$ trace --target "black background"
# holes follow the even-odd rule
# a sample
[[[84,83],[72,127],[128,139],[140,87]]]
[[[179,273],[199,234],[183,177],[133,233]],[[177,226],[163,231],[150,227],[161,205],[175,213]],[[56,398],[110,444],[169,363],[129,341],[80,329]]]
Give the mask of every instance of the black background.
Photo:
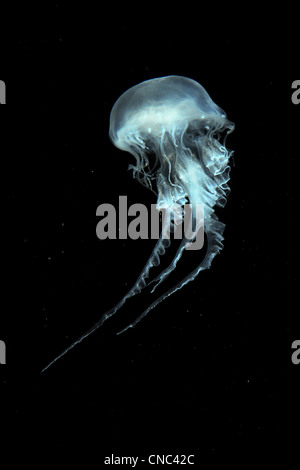
[[[293,18],[269,21],[237,10],[230,25],[224,12],[215,23],[215,13],[201,14],[193,7],[173,9],[172,15],[145,5],[143,10],[104,10],[50,2],[20,13],[37,18],[32,29],[27,23],[14,37],[12,54],[3,61],[0,78],[6,81],[8,105],[2,109],[2,248],[3,298],[0,337],[7,345],[7,366],[1,366],[2,443],[11,456],[49,458],[64,454],[70,460],[82,456],[94,459],[98,468],[109,454],[146,457],[150,453],[195,454],[197,463],[229,451],[231,460],[242,452],[248,457],[258,449],[268,458],[282,450],[289,453],[299,444],[299,367],[291,364],[292,342],[299,337],[298,317],[299,247],[298,217],[299,203],[299,106],[293,106],[291,84],[297,77]],[[119,195],[128,195],[128,203],[155,203],[155,195],[137,183],[126,169],[133,157],[115,148],[108,138],[110,108],[122,92],[143,80],[171,74],[185,75],[201,83],[237,127],[226,143],[234,151],[228,204],[217,214],[226,225],[224,250],[213,262],[212,268],[159,306],[137,327],[118,337],[115,333],[138,315],[152,300],[147,292],[127,303],[120,313],[42,376],[39,371],[121,298],[136,279],[154,246],[152,240],[98,240],[95,233],[97,205],[109,202],[117,207]],[[174,275],[173,283],[197,265],[197,252],[185,253]]]

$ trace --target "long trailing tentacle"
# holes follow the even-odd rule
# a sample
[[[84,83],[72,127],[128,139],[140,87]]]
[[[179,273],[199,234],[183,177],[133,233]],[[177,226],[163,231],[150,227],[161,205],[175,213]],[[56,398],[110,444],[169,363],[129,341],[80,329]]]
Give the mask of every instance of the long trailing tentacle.
[[[104,313],[99,321],[95,323],[92,327],[76,340],[67,348],[47,365],[47,366],[42,369],[41,373],[45,372],[47,369],[64,356],[76,346],[98,329],[123,306],[128,299],[141,292],[142,289],[147,286],[146,280],[148,279],[151,268],[160,264],[160,257],[164,255],[165,251],[170,245],[170,238],[167,237],[164,228],[148,260],[133,286],[115,306]]]
[[[103,314],[100,320],[96,323],[46,366],[42,369],[41,373],[45,372],[51,366],[103,325],[105,321],[113,316],[125,303],[128,299],[140,292],[147,285],[146,280],[149,276],[150,269],[154,266],[158,266],[160,262],[160,256],[164,254],[167,247],[170,246],[170,239],[165,237],[165,231],[162,229],[162,233],[149,259],[134,285],[127,293],[114,307]],[[130,328],[134,327],[138,323],[154,308],[160,303],[188,283],[195,279],[199,272],[209,268],[214,257],[223,247],[222,241],[223,239],[222,234],[225,226],[214,216],[210,220],[210,230],[207,234],[208,242],[207,252],[205,257],[201,264],[181,281],[172,288],[162,295],[154,302],[132,323],[118,333],[119,335]],[[182,240],[181,244],[171,264],[164,270],[159,278],[161,283],[165,279],[175,267],[185,247],[186,240]]]
[[[138,316],[136,320],[116,334],[120,335],[130,328],[134,327],[152,310],[159,304],[190,282],[194,280],[201,271],[205,270],[210,268],[212,261],[216,255],[220,252],[223,247],[223,238],[222,234],[225,227],[225,225],[218,221],[216,217],[212,219],[212,225],[215,229],[214,231],[207,233],[208,244],[207,251],[205,257],[199,266],[196,268],[183,279],[153,302],[143,313]]]

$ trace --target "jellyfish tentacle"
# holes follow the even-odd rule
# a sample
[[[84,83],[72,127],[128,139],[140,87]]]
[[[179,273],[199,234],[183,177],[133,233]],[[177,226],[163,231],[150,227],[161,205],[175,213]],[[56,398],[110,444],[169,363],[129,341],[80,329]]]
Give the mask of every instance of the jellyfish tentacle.
[[[142,319],[146,317],[147,314],[168,297],[169,297],[174,293],[179,290],[183,287],[188,283],[194,280],[201,270],[207,269],[202,263],[196,269],[187,275],[184,279],[177,283],[174,287],[170,289],[165,293],[163,294],[150,305],[142,314],[137,317],[137,319],[116,334],[118,335],[122,334],[130,328],[134,328]],[[205,259],[203,262],[204,263]]]
[[[180,281],[173,287],[163,294],[157,299],[146,309],[130,324],[116,334],[119,335],[125,332],[130,328],[134,328],[146,315],[158,305],[177,291],[196,278],[199,273],[204,270],[209,269],[214,258],[223,248],[223,238],[222,234],[225,227],[219,220],[215,217],[212,225],[217,229],[213,232],[207,233],[208,244],[207,251],[205,257],[198,267],[196,268],[183,279]]]

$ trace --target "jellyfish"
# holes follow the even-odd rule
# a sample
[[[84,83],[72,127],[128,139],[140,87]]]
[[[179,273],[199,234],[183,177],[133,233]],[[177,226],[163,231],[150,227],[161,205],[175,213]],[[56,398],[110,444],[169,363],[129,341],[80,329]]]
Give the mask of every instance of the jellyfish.
[[[229,121],[224,111],[214,103],[204,88],[195,80],[182,76],[173,75],[144,81],[124,92],[115,103],[111,111],[109,135],[112,142],[116,147],[135,156],[135,163],[128,166],[133,172],[133,177],[157,194],[156,208],[167,212],[173,229],[183,216],[184,211],[174,211],[171,207],[184,207],[186,203],[191,205],[195,237],[201,225],[196,215],[194,208],[201,204],[204,208],[204,229],[206,236],[206,252],[200,264],[173,287],[161,295],[130,324],[123,329],[119,334],[135,326],[153,309],[164,300],[196,278],[200,272],[210,268],[213,259],[223,248],[223,234],[225,226],[218,218],[215,212],[216,207],[225,207],[229,190],[230,169],[229,161],[233,152],[228,150],[225,145],[227,135],[234,130],[234,123]],[[172,261],[159,275],[149,282],[151,268],[160,264],[160,260],[172,242],[166,232],[166,225],[163,225],[159,238],[148,260],[133,286],[115,306],[103,314],[100,320],[45,367],[44,371],[100,327],[120,309],[128,299],[140,293],[147,285],[154,284],[151,293],[175,270],[178,262],[191,241],[183,237]]]

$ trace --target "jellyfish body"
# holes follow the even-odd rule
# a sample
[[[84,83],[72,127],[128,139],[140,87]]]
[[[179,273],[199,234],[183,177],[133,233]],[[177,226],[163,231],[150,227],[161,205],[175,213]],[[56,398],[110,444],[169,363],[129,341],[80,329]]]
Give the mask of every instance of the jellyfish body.
[[[228,163],[231,153],[225,148],[225,138],[234,128],[234,124],[228,120],[224,111],[214,103],[203,87],[194,80],[180,76],[167,76],[143,82],[129,89],[119,98],[112,109],[110,121],[110,137],[115,146],[132,154],[136,160],[135,165],[130,165],[134,177],[151,189],[155,186],[157,197],[157,209],[171,210],[173,204],[181,206],[188,202],[193,208],[200,204],[204,206],[204,227],[207,238],[207,253],[201,264],[183,280],[159,298],[139,316],[137,320],[123,330],[135,325],[156,305],[196,277],[200,271],[209,268],[213,259],[222,248],[224,224],[220,222],[215,214],[215,206],[224,207],[229,189],[228,185],[230,168]],[[128,294],[131,296],[145,286],[154,260],[159,261],[159,255],[164,253],[166,242],[163,233],[137,282]],[[157,283],[152,292],[170,273],[176,266],[186,246],[184,238],[170,266],[152,281]],[[174,218],[172,211],[169,216]]]
[[[228,120],[224,111],[214,103],[203,87],[194,80],[180,76],[167,76],[146,81],[134,86],[121,95],[111,110],[109,135],[115,146],[132,154],[135,158],[135,164],[130,165],[134,177],[157,194],[157,209],[167,211],[173,227],[182,215],[172,212],[173,205],[182,206],[187,203],[191,204],[193,221],[197,231],[199,225],[193,208],[200,204],[204,206],[204,228],[207,240],[207,250],[203,261],[180,282],[157,299],[132,323],[123,330],[133,327],[155,307],[166,298],[194,279],[202,270],[210,268],[213,259],[223,247],[223,233],[225,225],[219,221],[215,213],[215,206],[224,207],[229,189],[229,160],[232,153],[225,148],[226,135],[234,130],[234,124]],[[49,364],[44,371],[57,360],[97,329],[123,306],[127,299],[139,293],[147,284],[151,268],[158,265],[170,242],[163,225],[161,234],[148,261],[132,287],[122,299],[113,308],[106,312],[96,324]],[[168,277],[175,268],[188,244],[184,237],[174,258],[167,268],[150,282],[156,283],[151,292]]]

